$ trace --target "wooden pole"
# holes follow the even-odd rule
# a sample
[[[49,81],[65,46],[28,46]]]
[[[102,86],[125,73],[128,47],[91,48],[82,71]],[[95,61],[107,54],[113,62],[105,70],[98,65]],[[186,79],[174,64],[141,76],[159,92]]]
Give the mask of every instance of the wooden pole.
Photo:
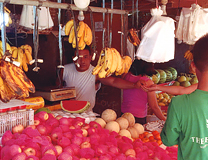
[[[0,0],[0,2],[13,4],[20,5],[27,5],[36,6],[40,7],[40,6],[44,7],[55,8],[64,9],[68,9],[70,5],[72,10],[77,10],[77,11],[81,9],[77,8],[74,4],[61,3],[46,1],[30,0]],[[110,9],[109,7],[109,9],[98,7],[93,7],[89,6],[93,13],[94,12],[105,13],[109,12],[107,13],[120,14],[125,14],[129,12],[125,10],[114,9]],[[89,8],[85,8],[84,10],[83,8],[83,11],[87,11],[88,9]]]

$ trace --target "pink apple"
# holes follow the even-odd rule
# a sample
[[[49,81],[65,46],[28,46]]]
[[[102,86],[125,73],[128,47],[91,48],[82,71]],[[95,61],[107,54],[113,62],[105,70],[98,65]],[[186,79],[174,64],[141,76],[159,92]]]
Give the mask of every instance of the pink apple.
[[[72,143],[75,144],[79,145],[80,146],[82,142],[82,137],[74,136],[71,140]]]
[[[69,126],[69,129],[75,129],[75,126]]]
[[[28,156],[32,155],[35,156],[36,154],[36,150],[35,149],[30,147],[26,147],[24,150],[24,153]]]
[[[91,146],[90,142],[86,141],[82,143],[80,147],[83,148],[91,148]]]
[[[13,138],[13,135],[11,131],[9,130],[7,130],[3,135],[1,141],[3,146],[4,144],[5,146],[5,143],[9,140]]]
[[[54,147],[56,148],[57,154],[58,155],[59,155],[63,152],[63,148],[59,145],[55,145]]]
[[[125,153],[126,156],[129,157],[127,156],[134,157],[136,156],[136,153],[134,149],[127,149]]]
[[[88,133],[88,131],[87,130],[82,128],[81,131],[82,129],[82,133],[84,137],[87,137]]]
[[[49,117],[49,120],[51,118],[55,118],[55,115],[52,113],[48,113]]]
[[[43,154],[43,155],[47,154],[56,155],[55,151],[53,149],[50,149],[46,150]]]
[[[31,155],[27,157],[26,160],[38,160],[40,159],[36,156]]]
[[[36,129],[36,126],[34,125],[29,125],[25,128],[29,128]]]
[[[59,120],[64,117],[60,115],[58,115],[55,117],[58,121]]]
[[[22,133],[23,129],[24,131],[24,126],[22,124],[18,124],[20,125],[17,125],[12,128],[12,132],[13,134],[16,133]]]
[[[60,132],[56,131],[58,132],[52,132],[51,134],[51,138],[52,142],[56,144],[58,139],[59,139],[64,135],[62,134],[64,133]]]
[[[26,154],[23,152],[17,154],[11,159],[14,160],[26,160]]]
[[[55,118],[51,118],[46,121],[46,125],[48,125],[52,127],[53,128],[60,126],[59,125],[59,121]]]
[[[73,160],[72,156],[68,153],[67,152],[63,152],[58,156],[58,160]]]
[[[82,125],[82,129],[86,129],[86,130],[90,128],[90,125],[86,123]]]
[[[44,111],[40,111],[42,112],[38,112],[36,115],[35,113],[35,117],[37,117],[42,121],[46,121],[49,117],[48,113]]]
[[[74,136],[73,135],[70,131],[68,132],[63,133],[63,136],[68,137],[66,138],[70,139]]]
[[[74,155],[74,151],[71,145],[68,146],[63,149],[63,152],[67,152],[71,155],[73,156]]]
[[[59,126],[62,130],[64,132],[68,132],[70,130],[68,125],[59,125]]]
[[[108,149],[110,153],[115,154],[113,155],[117,155],[119,152],[119,151],[118,147],[114,146],[110,146],[112,147],[108,147],[110,148]]]
[[[43,125],[38,125],[36,128],[39,132],[41,135],[46,135],[47,133],[47,128]]]
[[[63,147],[64,148],[69,145],[71,144],[70,138],[69,140],[67,137],[62,136],[62,137],[57,140],[57,144]]]
[[[39,125],[41,121],[40,118],[39,118],[35,116],[34,119],[34,124],[35,126]]]
[[[10,146],[9,149],[9,153],[11,157],[13,157],[17,154],[22,152],[22,150],[20,146],[15,144],[14,144]]]
[[[48,154],[46,154],[42,156],[41,160],[56,160],[56,156],[54,155]]]
[[[72,124],[69,120],[68,118],[64,117],[60,118],[59,121],[60,125],[67,125],[68,126]]]

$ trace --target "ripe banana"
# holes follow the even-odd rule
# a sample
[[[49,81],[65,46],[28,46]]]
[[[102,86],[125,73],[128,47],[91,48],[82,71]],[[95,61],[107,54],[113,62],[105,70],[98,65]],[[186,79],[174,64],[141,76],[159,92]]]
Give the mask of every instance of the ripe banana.
[[[68,40],[70,44],[71,43],[72,43],[75,36],[74,27],[73,25],[70,31],[69,38]]]
[[[27,65],[28,61],[25,53],[23,54],[22,65],[23,69],[26,73],[28,70],[28,66]]]
[[[13,46],[11,46],[12,53],[16,48],[17,50],[17,47]]]
[[[72,20],[68,21],[65,26],[65,35],[69,35],[72,28],[74,24],[73,22],[73,18]]]
[[[23,55],[24,53],[22,48],[20,46],[17,50],[17,60],[20,64],[20,67],[22,67]]]
[[[79,22],[79,27],[77,35],[78,39],[79,38],[84,34],[85,28],[85,23],[82,21]]]
[[[26,44],[25,46],[24,44],[24,52],[26,56],[27,65],[28,64],[30,64],[30,62],[32,59],[32,47],[31,46]]]
[[[119,72],[122,68],[122,62],[121,58],[122,60],[120,53],[114,48],[112,48],[112,50],[116,55],[117,61],[117,65],[116,72]]]
[[[83,50],[85,48],[86,44],[84,41],[84,33],[83,33],[79,40],[78,44],[78,48],[79,50]]]
[[[92,32],[89,26],[85,23],[85,33],[84,40],[87,45],[90,45],[92,42]]]
[[[132,62],[132,61],[131,57],[127,56],[124,56],[125,69],[124,73],[128,73],[129,70],[131,66]]]
[[[193,55],[190,50],[187,50],[184,55],[184,59],[185,58],[188,60],[193,60]]]
[[[106,57],[103,56],[104,52],[104,50],[102,50],[99,57],[96,67],[93,69],[92,73],[93,75],[97,75],[102,67],[102,66],[104,63],[104,58]]]
[[[140,44],[140,40],[136,32],[136,29],[132,28],[129,30],[128,38],[131,43],[133,43],[134,46],[138,46]]]
[[[17,48],[15,49],[13,49],[12,54],[13,59],[14,57],[14,60],[16,60],[18,55],[18,51]]]
[[[2,78],[1,77],[0,75],[0,100],[1,98],[2,102],[6,103],[9,102],[10,98],[8,95],[8,94],[5,88],[5,84]]]
[[[112,66],[113,62],[113,56],[112,52],[110,48],[106,48],[105,51],[105,55],[104,70],[109,74],[110,74],[110,70]]]

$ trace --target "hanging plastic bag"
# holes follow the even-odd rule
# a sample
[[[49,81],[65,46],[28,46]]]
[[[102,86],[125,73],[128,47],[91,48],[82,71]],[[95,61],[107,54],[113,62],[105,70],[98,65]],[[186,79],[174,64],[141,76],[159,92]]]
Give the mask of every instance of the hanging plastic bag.
[[[174,59],[175,45],[175,37],[174,32],[175,28],[174,21],[172,18],[161,16],[163,12],[160,8],[158,9],[156,8],[151,10],[151,13],[152,17],[148,23],[142,28],[141,33],[141,42],[137,50],[136,55],[137,57],[142,59],[148,62],[158,63],[165,62],[170,61],[168,60]]]
[[[34,21],[33,10],[33,6],[25,5],[24,4],[22,11],[20,19],[20,25],[26,28],[27,29],[34,29]],[[53,27],[54,25],[54,24],[51,17],[50,13],[49,8],[44,7],[40,7],[38,15],[39,15],[38,24],[38,29],[41,30],[47,29]]]

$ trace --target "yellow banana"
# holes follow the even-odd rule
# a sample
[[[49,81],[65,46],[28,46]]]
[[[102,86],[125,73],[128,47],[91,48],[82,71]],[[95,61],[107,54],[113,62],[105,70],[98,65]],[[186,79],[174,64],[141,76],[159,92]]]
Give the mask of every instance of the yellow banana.
[[[15,46],[11,46],[12,53],[14,52],[12,51],[18,48]]]
[[[122,69],[120,69],[120,71],[115,73],[116,76],[121,75],[125,72],[126,66],[125,60],[122,56],[121,60],[122,62]]]
[[[114,48],[112,48],[112,50],[115,54],[116,52],[117,60],[117,65],[116,72],[119,72],[122,68],[122,60],[120,59],[122,59],[119,52]]]
[[[26,54],[24,52],[22,62],[22,64],[23,69],[26,73],[28,71],[27,60]]]
[[[77,35],[78,39],[79,38],[84,34],[85,28],[85,23],[82,21],[79,22],[79,27]]]
[[[125,56],[124,59],[125,66],[125,70],[124,73],[128,73],[129,70],[131,66],[132,62],[132,61],[131,57],[127,56]]]
[[[23,54],[23,49],[19,47],[17,50],[18,56],[17,55],[17,60],[20,64],[20,67],[22,67],[23,56],[24,52]]]
[[[73,19],[69,21],[68,21],[65,26],[65,35],[69,35],[73,26],[74,22],[73,24]]]
[[[86,45],[90,45],[92,42],[92,32],[89,26],[85,23],[85,33],[84,40],[86,44]]]
[[[78,44],[78,48],[79,50],[83,50],[85,48],[86,44],[84,41],[84,33],[79,39]]]
[[[113,55],[110,48],[106,48],[105,55],[105,61],[104,66],[105,64],[104,68],[106,72],[110,74],[110,70],[113,63]]]
[[[31,55],[32,53],[32,47],[30,45],[26,44],[25,46],[24,44],[24,50],[27,50]]]
[[[93,69],[92,73],[93,75],[97,75],[102,67],[104,63],[104,59],[103,52],[105,51],[102,50],[99,57],[96,67]]]
[[[18,49],[17,48],[13,50],[12,52],[12,56],[16,61],[18,54]]]
[[[74,27],[73,25],[70,31],[69,38],[68,40],[70,44],[71,43],[72,43],[75,36]]]
[[[113,48],[110,48],[112,55],[112,59],[113,57],[112,61],[112,65],[110,69],[110,73],[113,74],[116,70],[118,62],[117,61],[117,54],[111,49]]]

